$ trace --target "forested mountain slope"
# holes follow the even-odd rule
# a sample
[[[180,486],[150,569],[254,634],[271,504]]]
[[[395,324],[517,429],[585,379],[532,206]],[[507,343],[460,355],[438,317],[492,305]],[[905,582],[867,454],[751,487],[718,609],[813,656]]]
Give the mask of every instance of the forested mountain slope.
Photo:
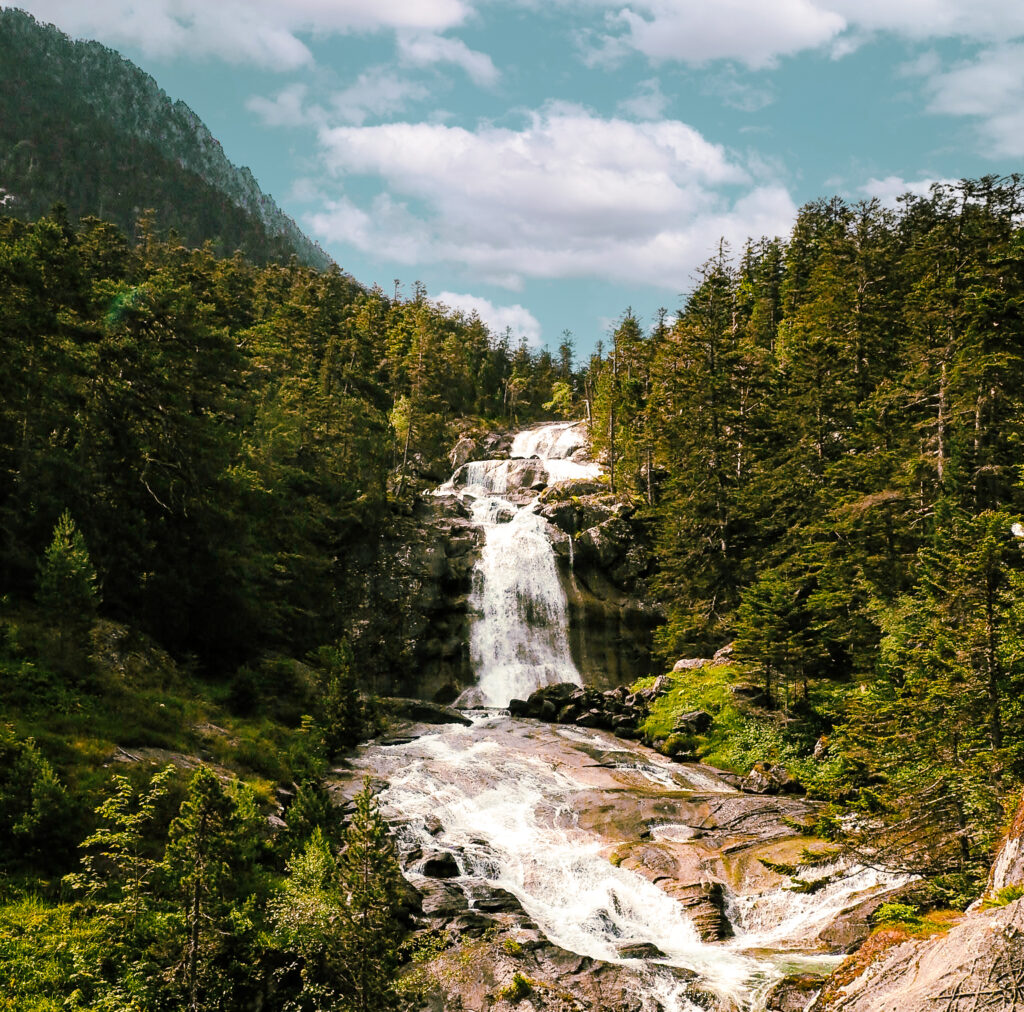
[[[255,262],[285,261],[293,253],[306,265],[324,269],[331,261],[261,189],[249,169],[234,167],[197,115],[182,102],[173,102],[150,77],[118,54],[96,42],[74,42],[54,27],[40,24],[19,9],[0,9],[0,183],[7,213],[32,221],[57,202],[64,203],[73,219],[92,214],[115,223],[131,237],[140,213],[151,209],[161,229],[175,228],[181,242],[194,247],[210,240],[216,253],[229,256],[238,248]]]
[[[891,844],[913,865],[971,878],[982,872],[1003,813],[1001,803],[1024,774],[1024,609],[1022,446],[1024,435],[1024,180],[993,177],[935,188],[927,197],[907,197],[897,209],[827,199],[804,207],[787,240],[761,240],[711,259],[677,319],[662,319],[648,334],[628,315],[588,371],[595,445],[614,458],[619,492],[644,500],[658,553],[657,594],[668,618],[659,635],[664,659],[709,653],[731,641],[734,659],[756,676],[780,717],[760,744],[765,757],[797,765],[817,753],[803,768],[817,791],[902,828]]]

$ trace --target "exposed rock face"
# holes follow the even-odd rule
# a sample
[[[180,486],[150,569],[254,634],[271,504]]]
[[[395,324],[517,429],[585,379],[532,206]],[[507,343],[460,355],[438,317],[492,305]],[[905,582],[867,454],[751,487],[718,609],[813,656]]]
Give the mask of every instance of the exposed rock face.
[[[945,936],[903,942],[882,952],[859,973],[863,960],[853,959],[838,970],[809,1009],[813,1012],[1020,1012],[1024,1009],[1024,901],[1019,900],[1006,907],[969,915]]]
[[[653,629],[662,618],[647,596],[646,581],[654,568],[645,530],[634,511],[603,490],[605,486],[594,482],[561,482],[542,493],[539,511],[557,531],[554,544],[559,560],[570,611],[570,642],[575,664],[595,684],[604,688],[631,681],[650,672]]]
[[[1024,795],[1023,793],[1015,815],[1008,831],[999,848],[991,870],[985,896],[993,897],[1001,890],[1011,886],[1024,886]]]
[[[633,886],[616,876],[614,894],[623,898],[625,921],[615,922],[618,900],[597,902],[586,922],[596,938],[606,923],[608,944],[603,960],[572,953],[549,938],[575,939],[560,916],[548,926],[545,861],[537,849],[554,842],[558,868],[564,867],[558,827],[600,846],[581,866],[581,878],[604,896],[603,874],[586,861],[611,862],[610,876],[629,873],[677,900],[704,942],[720,953],[751,950],[836,951],[824,935],[837,913],[849,911],[854,918],[867,901],[881,901],[887,884],[867,880],[820,903],[824,916],[793,919],[785,912],[805,909],[776,868],[797,863],[806,848],[821,850],[823,843],[800,834],[793,826],[814,822],[819,805],[802,798],[760,796],[735,792],[710,767],[670,762],[638,744],[617,739],[600,730],[578,730],[493,715],[470,728],[423,728],[423,742],[401,750],[368,748],[357,768],[335,771],[334,795],[340,799],[352,795],[366,771],[401,782],[389,799],[389,817],[402,824],[403,866],[420,899],[410,905],[413,927],[429,943],[443,942],[444,949],[409,971],[422,973],[430,1008],[448,1011],[511,1007],[513,974],[519,974],[531,988],[518,1006],[540,1012],[653,1010],[651,980],[674,980],[701,1009],[732,1012],[748,1005],[719,992],[672,949],[674,933],[646,935],[635,927],[643,917]],[[486,816],[478,819],[465,807],[480,804],[484,814],[506,759],[528,779],[549,768],[567,796],[546,794],[532,815],[522,812],[523,825],[551,819],[549,833],[519,835],[519,822],[507,835]],[[768,1010],[794,1012],[810,1001],[816,981],[793,977],[773,990]],[[442,779],[413,786],[405,775],[411,762],[443,762]],[[540,699],[554,707],[568,705],[577,686],[549,686]],[[519,773],[505,783],[510,795],[516,793]],[[749,914],[766,897],[765,913]],[[521,770],[513,756],[528,756]]]
[[[426,698],[450,704],[473,679],[468,646],[470,616],[468,602],[472,570],[483,536],[456,497],[420,497],[411,516],[398,519],[379,542],[363,545],[355,556],[341,561],[345,568],[340,592],[360,603],[352,629],[354,651],[369,690],[378,694]]]

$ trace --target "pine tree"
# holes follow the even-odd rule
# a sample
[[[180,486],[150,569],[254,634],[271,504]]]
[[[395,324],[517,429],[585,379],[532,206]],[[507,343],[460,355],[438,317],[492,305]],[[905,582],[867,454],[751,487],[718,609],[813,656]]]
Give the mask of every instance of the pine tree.
[[[73,887],[86,889],[94,897],[106,894],[106,907],[129,934],[136,930],[141,916],[148,906],[151,879],[157,864],[150,852],[148,834],[152,828],[159,804],[167,794],[174,767],[169,765],[153,775],[146,789],[137,791],[126,776],[114,776],[111,792],[95,810],[101,825],[81,843],[83,872],[69,878]]]
[[[346,1012],[393,1012],[401,1006],[394,989],[394,975],[399,963],[398,946],[402,933],[396,916],[400,898],[402,876],[388,827],[376,803],[368,779],[355,799],[355,810],[346,833],[345,844],[338,863],[339,877],[344,902],[343,933],[339,941],[342,972],[342,1009]]]
[[[177,816],[170,827],[163,867],[177,894],[184,930],[179,971],[188,1012],[198,1012],[209,1007],[216,983],[214,963],[228,932],[220,930],[226,914],[232,879],[240,874],[236,859],[240,847],[242,826],[234,802],[213,772],[207,766],[200,766],[193,776]]]
[[[396,916],[402,878],[387,824],[377,809],[368,781],[355,799],[355,807],[340,856],[336,858],[328,839],[319,827],[313,830],[302,851],[291,861],[281,897],[272,906],[278,944],[300,958],[303,999],[318,1012],[395,1012],[402,1006],[394,988],[394,975],[399,963],[398,948],[401,932]]]
[[[37,581],[37,599],[51,619],[63,625],[72,627],[87,623],[95,613],[99,597],[97,578],[84,538],[76,526],[69,511],[65,509],[55,525],[52,540],[40,562]]]

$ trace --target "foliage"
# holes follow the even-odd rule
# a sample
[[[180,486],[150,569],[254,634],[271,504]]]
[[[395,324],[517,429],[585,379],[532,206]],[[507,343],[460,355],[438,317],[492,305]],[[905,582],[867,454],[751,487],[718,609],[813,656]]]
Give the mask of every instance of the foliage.
[[[519,971],[515,971],[509,983],[497,991],[496,996],[499,1001],[504,1001],[513,1004],[517,1004],[533,992],[533,988],[528,978]]]
[[[1016,884],[1007,886],[997,891],[994,896],[985,899],[982,904],[984,909],[1006,906],[1024,897],[1024,885]]]
[[[353,1012],[385,1012],[401,1007],[393,979],[399,963],[400,930],[396,919],[401,875],[387,826],[376,807],[368,782],[355,798],[356,808],[348,828],[340,856],[336,857],[321,828],[314,829],[301,852],[292,858],[281,896],[272,907],[278,944],[301,957],[302,1007],[316,1009],[336,1008]]]
[[[63,623],[74,625],[88,622],[95,613],[98,601],[97,575],[90,558],[83,536],[74,523],[69,512],[65,510],[58,520],[53,533],[53,538],[40,563],[37,584],[37,598],[41,606]]]
[[[919,908],[915,905],[898,902],[884,902],[870,916],[871,925],[905,924],[912,925],[919,924],[921,920]]]
[[[10,726],[0,725],[0,869],[22,866],[37,867],[48,870],[60,867],[72,843],[69,835],[74,831],[72,802],[50,763],[42,754],[32,738],[19,740]]]

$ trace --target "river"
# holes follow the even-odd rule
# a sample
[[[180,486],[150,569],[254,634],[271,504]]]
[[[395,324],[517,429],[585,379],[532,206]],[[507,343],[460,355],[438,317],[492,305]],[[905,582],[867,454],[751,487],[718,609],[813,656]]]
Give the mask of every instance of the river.
[[[451,882],[472,897],[482,885],[510,892],[545,938],[562,949],[618,968],[635,1008],[653,1012],[694,1012],[699,1009],[759,1009],[773,983],[797,969],[823,972],[839,959],[825,950],[818,936],[837,915],[865,898],[900,884],[897,877],[869,869],[849,869],[813,892],[796,891],[768,874],[750,877],[759,845],[787,846],[795,835],[785,819],[813,812],[810,802],[743,795],[707,767],[672,762],[639,745],[604,732],[512,719],[501,708],[544,684],[586,681],[569,652],[566,601],[545,521],[536,511],[538,489],[559,480],[598,478],[600,467],[585,457],[584,429],[577,423],[554,423],[516,434],[509,460],[469,462],[441,490],[460,494],[485,536],[473,576],[471,653],[478,684],[459,701],[471,712],[472,727],[442,725],[396,745],[371,745],[360,754],[358,768],[388,781],[379,803],[396,826],[410,881],[423,884],[414,859],[426,852],[452,855],[459,871]],[[671,894],[696,876],[697,883],[718,882],[733,937],[717,941],[703,941],[687,907]],[[817,877],[842,869],[815,869]],[[640,861],[617,860],[624,853]]]

